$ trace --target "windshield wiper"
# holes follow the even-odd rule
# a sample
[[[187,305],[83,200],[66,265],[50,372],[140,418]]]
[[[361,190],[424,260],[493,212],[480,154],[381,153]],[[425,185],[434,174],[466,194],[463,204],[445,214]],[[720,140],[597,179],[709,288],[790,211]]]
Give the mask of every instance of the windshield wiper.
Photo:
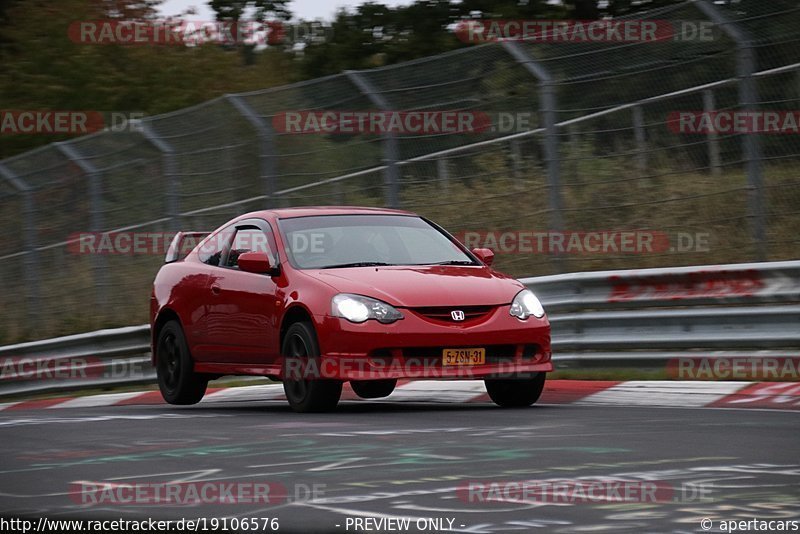
[[[427,264],[424,265],[475,265],[474,261],[468,260],[449,260],[447,261],[433,263]]]
[[[333,265],[322,267],[322,269],[344,268],[357,267],[361,267],[384,266],[390,266],[394,264],[379,262],[351,262],[353,263],[348,263]]]

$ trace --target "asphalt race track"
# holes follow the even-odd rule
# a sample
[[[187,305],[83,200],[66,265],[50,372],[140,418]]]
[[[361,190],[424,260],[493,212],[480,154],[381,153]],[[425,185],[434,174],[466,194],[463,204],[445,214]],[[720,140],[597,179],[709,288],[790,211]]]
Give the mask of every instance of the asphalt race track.
[[[447,530],[461,532],[719,532],[720,520],[800,520],[800,414],[786,411],[556,405],[538,405],[530,409],[502,410],[490,404],[342,402],[336,413],[308,415],[293,414],[283,401],[229,402],[183,408],[161,405],[0,412],[0,515],[7,517],[78,519],[279,518],[279,532],[435,532]],[[268,483],[285,488],[287,495],[273,503],[156,504],[112,502],[86,503],[72,491],[80,481],[144,484],[175,482]],[[481,502],[463,490],[470,482],[509,488],[511,482],[575,479],[594,480],[654,481],[660,489],[658,502],[626,502],[572,498],[514,497]],[[381,528],[370,522],[356,529],[353,518],[410,518],[409,529]],[[710,531],[700,528],[704,517],[714,521]]]

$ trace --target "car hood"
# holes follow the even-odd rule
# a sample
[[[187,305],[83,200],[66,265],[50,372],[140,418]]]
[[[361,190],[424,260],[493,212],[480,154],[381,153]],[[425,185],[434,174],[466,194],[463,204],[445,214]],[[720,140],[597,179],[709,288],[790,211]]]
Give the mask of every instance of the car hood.
[[[412,307],[488,305],[510,304],[513,298],[524,286],[518,281],[484,267],[450,266],[425,266],[399,267],[366,267],[320,270],[315,272],[315,277],[333,287],[339,292],[359,294],[379,299],[398,307]]]

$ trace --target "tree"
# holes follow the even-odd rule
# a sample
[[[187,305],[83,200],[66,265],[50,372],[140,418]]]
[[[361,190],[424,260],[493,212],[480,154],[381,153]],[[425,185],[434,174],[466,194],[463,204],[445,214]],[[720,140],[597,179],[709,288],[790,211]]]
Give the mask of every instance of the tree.
[[[226,93],[260,89],[289,82],[293,66],[289,57],[278,51],[266,51],[258,56],[253,67],[242,66],[236,55],[212,43],[194,47],[178,46],[151,46],[95,45],[72,42],[67,35],[70,22],[78,20],[95,20],[121,16],[143,19],[158,17],[155,1],[119,0],[111,3],[81,0],[26,0],[9,3],[2,0],[6,9],[4,22],[0,23],[0,65],[0,99],[4,110],[70,110],[112,112],[138,112],[150,115],[171,111],[203,102]],[[0,159],[62,138],[49,135],[6,135],[0,144]]]
[[[320,43],[312,43],[304,50],[303,75],[307,78],[335,73],[345,69],[356,69],[399,62],[440,53],[464,46],[473,46],[458,40],[453,32],[453,25],[462,20],[481,19],[511,20],[516,19],[567,19],[592,20],[607,16],[620,16],[684,2],[680,0],[566,0],[563,4],[540,0],[463,0],[459,1],[441,0],[418,0],[411,4],[394,7],[368,1],[351,10],[340,10],[333,21],[330,39]]]
[[[232,21],[240,21],[248,10],[253,10],[254,12],[252,19],[260,22],[264,22],[272,18],[276,18],[282,20],[287,20],[291,17],[291,13],[286,6],[290,0],[211,0],[207,3],[217,15],[217,20]]]
[[[452,2],[448,0],[418,0],[412,4],[394,7],[368,2],[360,5],[353,11],[341,10],[337,13],[331,29],[332,38],[321,43],[309,45],[304,52],[303,75],[311,77],[335,73],[345,69],[355,69],[399,62],[444,52],[464,46],[473,46],[459,40],[452,30],[453,26],[461,20],[473,18],[499,18],[512,19],[540,17],[561,18],[565,15],[563,8],[549,4],[546,0],[532,0],[523,3],[516,0],[464,0],[460,2]]]
[[[286,6],[290,0],[209,0],[209,6],[215,11],[217,20],[223,22],[237,23],[249,20],[259,23],[277,22],[279,25],[291,18],[291,13]],[[245,65],[252,65],[255,61],[255,51],[258,43],[236,43],[235,48],[239,49]],[[252,16],[246,17],[247,13],[252,11]],[[274,30],[275,26],[271,26],[269,30]]]

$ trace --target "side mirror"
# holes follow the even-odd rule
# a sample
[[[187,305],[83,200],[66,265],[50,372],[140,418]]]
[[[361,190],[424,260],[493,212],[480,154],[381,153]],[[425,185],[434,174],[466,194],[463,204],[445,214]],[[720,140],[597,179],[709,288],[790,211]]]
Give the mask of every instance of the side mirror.
[[[491,266],[493,262],[495,254],[491,249],[487,248],[476,248],[472,249],[472,253],[487,266]]]
[[[273,274],[274,269],[270,262],[269,256],[263,252],[254,252],[245,252],[239,255],[237,260],[237,264],[240,270],[247,272],[258,274]]]

